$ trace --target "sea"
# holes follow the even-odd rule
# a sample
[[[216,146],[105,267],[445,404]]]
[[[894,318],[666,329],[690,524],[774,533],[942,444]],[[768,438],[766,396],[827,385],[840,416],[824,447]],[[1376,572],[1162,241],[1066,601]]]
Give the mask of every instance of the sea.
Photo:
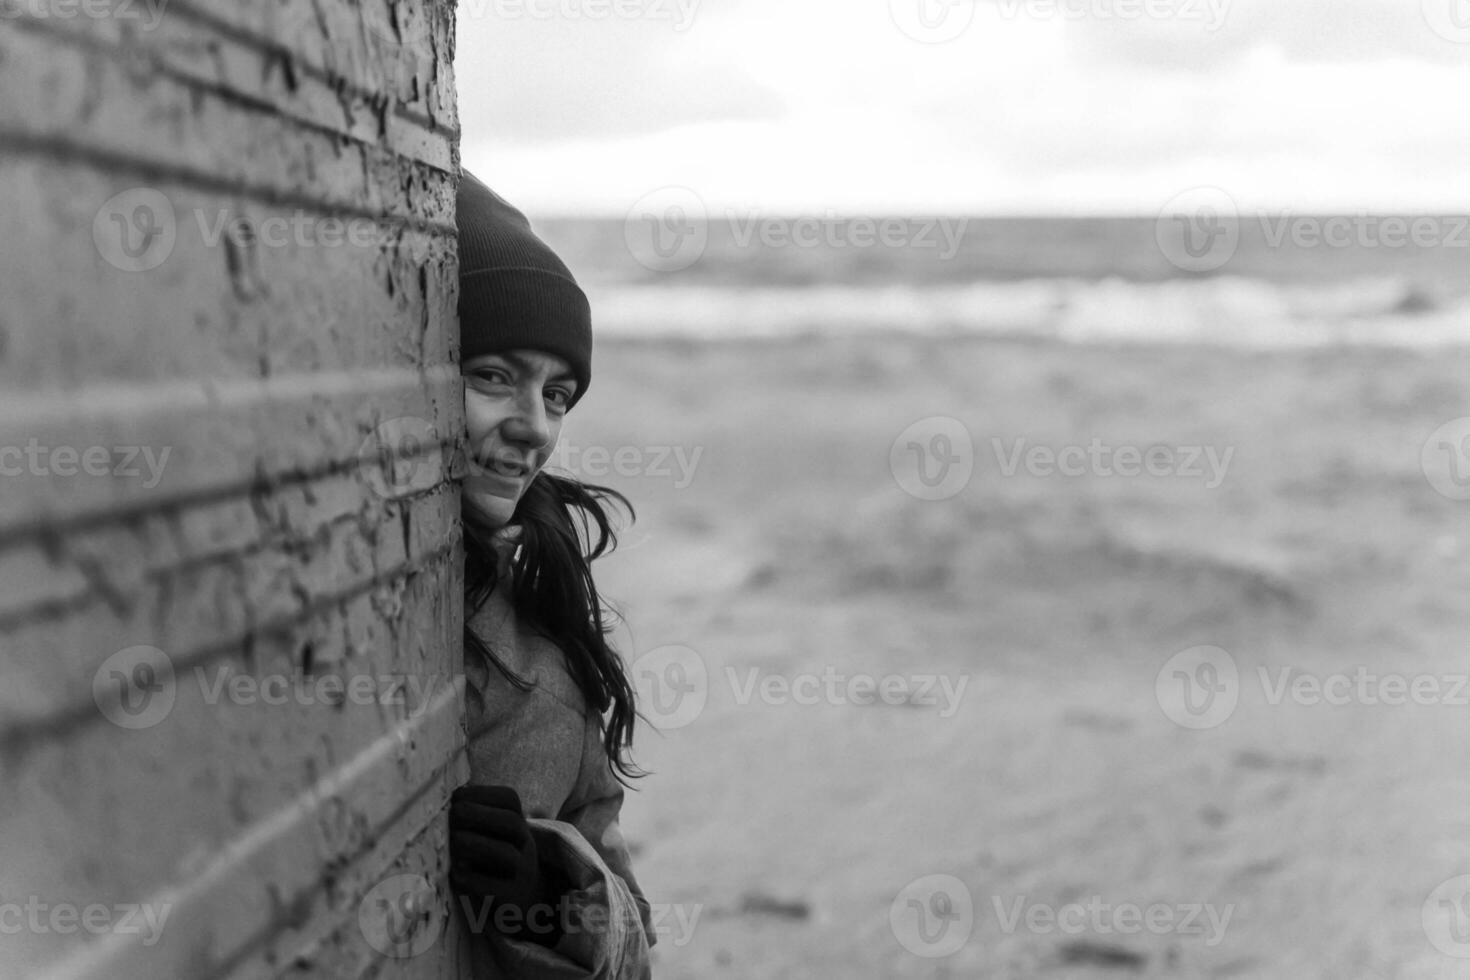
[[[1198,220],[1194,226],[1151,217],[773,217],[733,212],[696,221],[604,218],[559,218],[536,222],[537,230],[562,254],[590,296],[598,336],[713,341],[751,338],[896,332],[932,335],[988,335],[1086,343],[1180,343],[1270,349],[1342,345],[1436,348],[1470,345],[1470,218],[1454,216],[1292,215],[1241,216],[1226,226]]]

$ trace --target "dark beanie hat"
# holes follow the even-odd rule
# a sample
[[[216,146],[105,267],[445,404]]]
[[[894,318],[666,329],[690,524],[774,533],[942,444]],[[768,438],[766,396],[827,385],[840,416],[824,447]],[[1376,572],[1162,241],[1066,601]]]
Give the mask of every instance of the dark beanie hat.
[[[587,298],[562,260],[532,230],[528,218],[465,170],[457,194],[457,216],[460,270],[458,311],[461,325],[461,360],[512,349],[532,349],[558,355],[568,362],[578,384],[571,405],[581,398],[590,383],[592,342],[590,310]]]

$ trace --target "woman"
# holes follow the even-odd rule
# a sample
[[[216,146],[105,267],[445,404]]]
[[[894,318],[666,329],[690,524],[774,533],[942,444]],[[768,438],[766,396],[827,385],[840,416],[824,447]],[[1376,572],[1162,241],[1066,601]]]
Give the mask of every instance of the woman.
[[[450,800],[451,879],[463,917],[468,974],[475,977],[643,977],[649,975],[648,952],[654,941],[647,904],[630,870],[629,854],[618,825],[624,780],[639,774],[629,760],[635,716],[633,692],[618,655],[606,641],[610,629],[592,579],[589,563],[616,544],[605,503],[627,501],[614,492],[543,472],[567,413],[585,393],[590,379],[591,331],[587,299],[559,258],[533,233],[525,217],[467,172],[458,195],[461,349],[471,459],[463,493],[466,559],[466,661],[470,780]]]

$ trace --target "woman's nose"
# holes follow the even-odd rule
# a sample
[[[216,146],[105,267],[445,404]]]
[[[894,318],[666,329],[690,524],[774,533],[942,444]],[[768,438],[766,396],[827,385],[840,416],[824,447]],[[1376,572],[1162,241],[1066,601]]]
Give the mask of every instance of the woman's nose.
[[[534,449],[541,448],[549,442],[551,434],[549,423],[544,404],[539,392],[531,393],[522,392],[515,400],[514,408],[506,423],[507,429],[507,436]]]

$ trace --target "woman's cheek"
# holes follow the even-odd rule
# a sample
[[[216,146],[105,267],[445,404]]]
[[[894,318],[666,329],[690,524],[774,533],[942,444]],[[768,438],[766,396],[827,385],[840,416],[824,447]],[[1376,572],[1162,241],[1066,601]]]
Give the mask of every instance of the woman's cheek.
[[[496,400],[480,392],[467,388],[465,403],[466,424],[470,443],[474,448],[493,433],[502,413],[496,412]]]

